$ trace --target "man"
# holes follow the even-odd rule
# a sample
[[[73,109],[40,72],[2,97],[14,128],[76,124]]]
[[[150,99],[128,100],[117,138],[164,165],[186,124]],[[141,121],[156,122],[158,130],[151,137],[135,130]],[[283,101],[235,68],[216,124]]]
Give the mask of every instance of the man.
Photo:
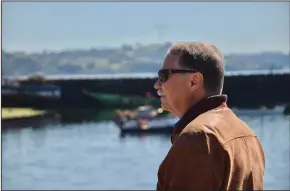
[[[177,43],[171,46],[164,61],[162,69],[158,72],[159,78],[154,85],[161,100],[162,109],[169,111],[179,117],[180,119],[176,124],[171,138],[172,146],[164,160],[159,167],[158,176],[157,190],[260,190],[264,189],[264,176],[265,162],[264,153],[260,143],[253,131],[226,106],[227,96],[222,94],[224,78],[224,60],[222,55],[216,47],[208,43],[190,42],[186,43]]]

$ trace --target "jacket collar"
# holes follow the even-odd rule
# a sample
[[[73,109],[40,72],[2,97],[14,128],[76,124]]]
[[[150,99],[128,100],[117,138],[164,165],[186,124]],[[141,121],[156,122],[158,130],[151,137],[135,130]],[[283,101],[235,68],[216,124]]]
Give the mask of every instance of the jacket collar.
[[[171,140],[172,144],[173,144],[175,137],[179,135],[184,128],[193,120],[201,114],[213,109],[220,107],[227,107],[226,100],[227,102],[227,95],[223,95],[225,94],[221,95],[217,95],[208,97],[202,100],[195,104],[181,117],[179,121],[175,124],[172,136],[171,135]]]

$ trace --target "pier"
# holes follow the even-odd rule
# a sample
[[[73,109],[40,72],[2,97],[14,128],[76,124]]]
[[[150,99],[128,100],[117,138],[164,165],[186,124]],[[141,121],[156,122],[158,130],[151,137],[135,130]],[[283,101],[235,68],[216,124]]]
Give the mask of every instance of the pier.
[[[80,107],[84,108],[89,107],[98,107],[100,103],[84,94],[84,91],[95,93],[100,93],[117,94],[125,96],[129,95],[142,96],[149,92],[154,96],[158,97],[153,86],[157,79],[157,73],[132,73],[128,74],[109,74],[87,75],[50,75],[44,76],[46,82],[61,87],[61,98],[53,103],[47,104],[52,107],[54,105],[60,107]],[[226,72],[223,93],[228,95],[228,106],[233,107],[244,108],[267,107],[271,108],[277,105],[284,105],[290,103],[290,70],[273,70],[271,71],[242,71]],[[22,84],[27,84],[29,76],[18,76],[16,77],[8,77],[9,80],[17,80]],[[2,100],[2,104],[12,103],[12,102],[8,97]],[[40,102],[36,104],[46,104]],[[17,102],[15,99],[13,102]]]

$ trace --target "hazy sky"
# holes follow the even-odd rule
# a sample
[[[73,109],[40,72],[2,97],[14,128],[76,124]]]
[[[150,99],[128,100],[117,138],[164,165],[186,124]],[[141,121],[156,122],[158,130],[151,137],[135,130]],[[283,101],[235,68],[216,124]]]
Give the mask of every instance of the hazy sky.
[[[289,2],[246,2],[233,3],[219,2],[215,3],[211,2],[174,2],[158,2],[127,2],[120,3],[112,2],[20,2],[2,2],[2,31],[3,49],[7,51],[14,51],[39,52],[45,50],[80,49],[88,49],[92,47],[117,46],[124,44],[140,43],[144,44],[168,41],[205,41],[216,44],[224,53],[235,52],[245,52],[278,51],[289,52]]]

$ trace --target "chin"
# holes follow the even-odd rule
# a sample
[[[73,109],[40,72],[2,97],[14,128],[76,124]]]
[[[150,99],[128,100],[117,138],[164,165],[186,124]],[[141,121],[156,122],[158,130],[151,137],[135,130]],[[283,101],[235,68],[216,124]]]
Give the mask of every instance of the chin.
[[[170,109],[166,103],[162,103],[161,101],[161,106],[162,110],[170,112]]]

